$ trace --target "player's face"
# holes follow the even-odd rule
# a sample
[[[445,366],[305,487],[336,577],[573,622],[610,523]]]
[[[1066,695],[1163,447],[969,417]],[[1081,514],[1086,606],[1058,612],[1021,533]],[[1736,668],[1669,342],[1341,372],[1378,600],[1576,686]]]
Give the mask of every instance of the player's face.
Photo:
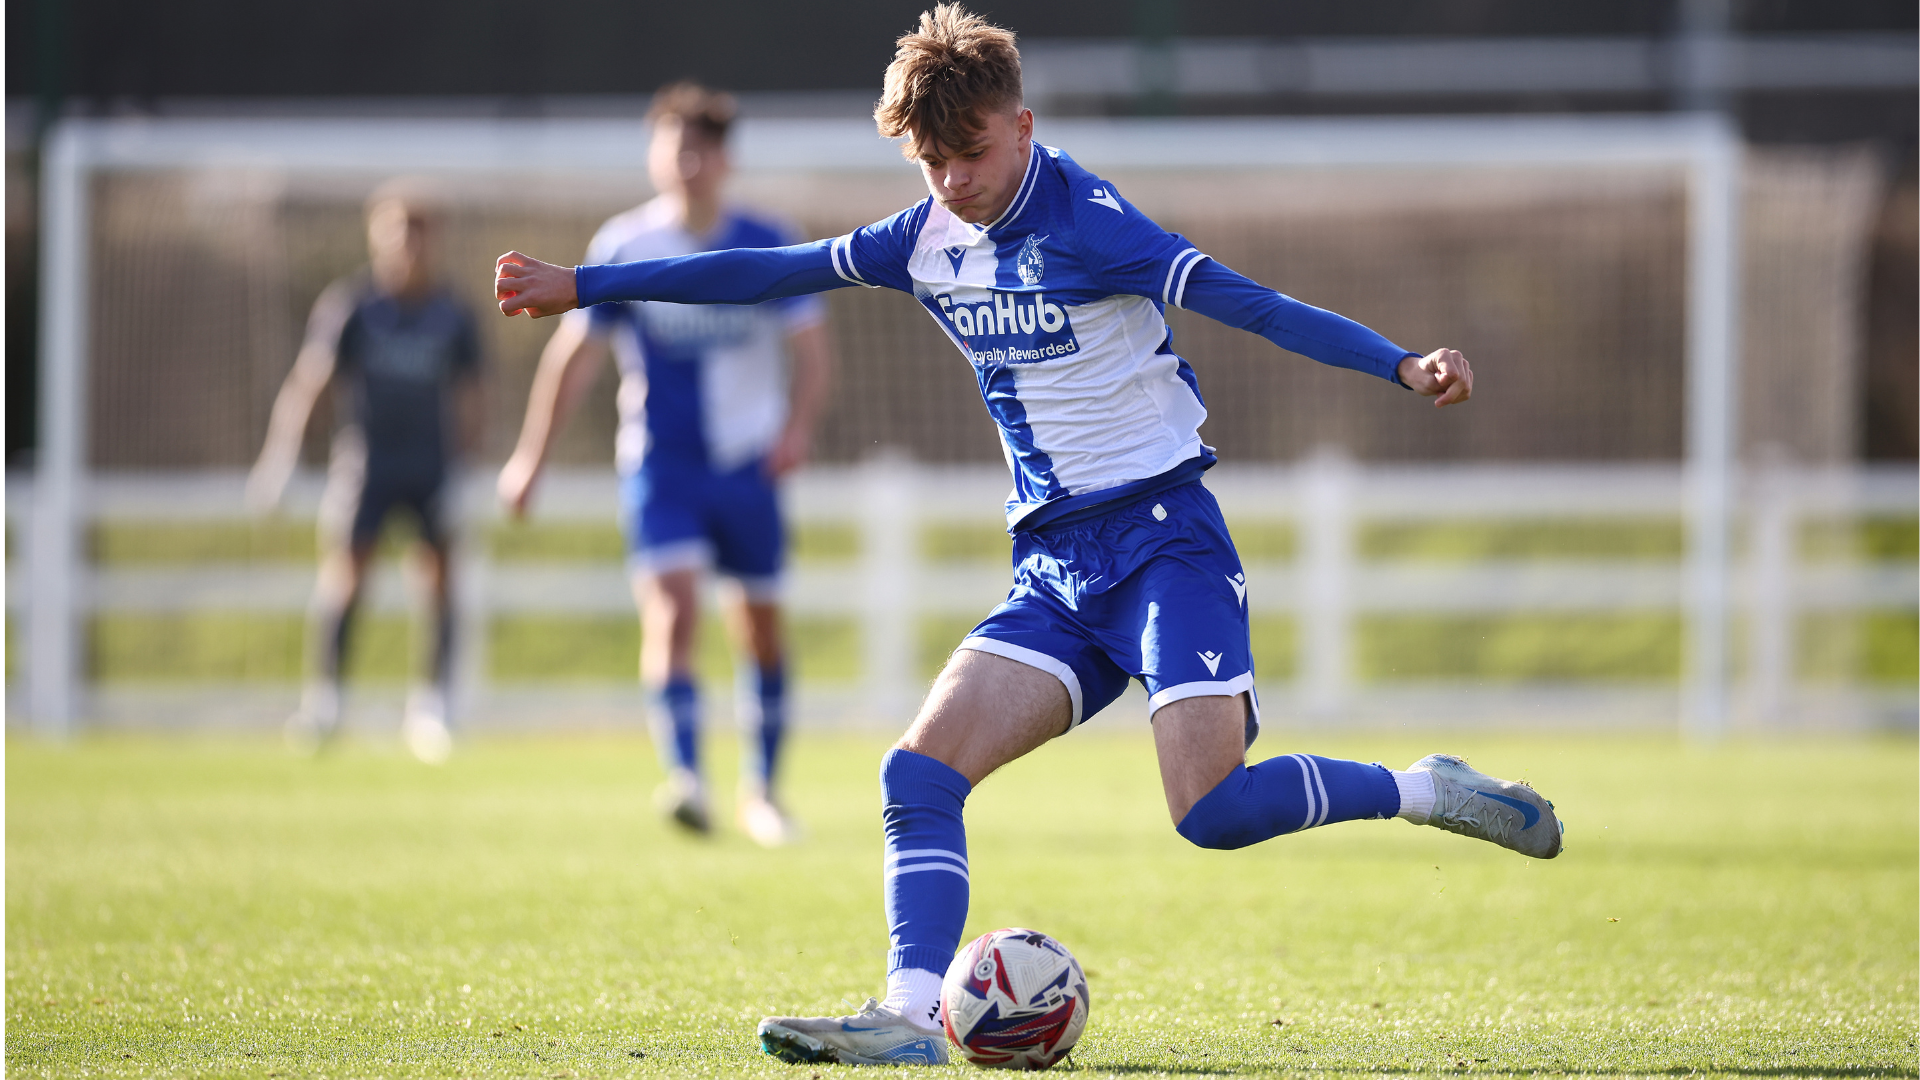
[[[727,172],[728,162],[724,145],[700,131],[692,129],[674,117],[665,117],[656,123],[649,149],[649,173],[656,190],[685,196],[696,201],[704,201],[715,196]]]
[[[973,143],[962,147],[947,147],[931,137],[916,142],[916,156],[933,199],[956,216],[972,225],[990,222],[1002,215],[1017,192],[1028,164],[1033,120],[1031,111],[1023,108],[1013,113],[994,113],[984,117]]]
[[[412,291],[430,276],[430,249],[432,222],[427,213],[398,201],[389,201],[376,206],[368,217],[369,252],[375,274],[389,290],[399,292]]]

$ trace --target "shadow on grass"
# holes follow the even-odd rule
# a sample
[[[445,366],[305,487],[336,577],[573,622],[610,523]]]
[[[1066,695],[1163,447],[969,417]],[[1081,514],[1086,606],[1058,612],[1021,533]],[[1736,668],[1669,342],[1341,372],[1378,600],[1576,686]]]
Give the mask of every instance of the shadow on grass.
[[[1839,1077],[1917,1078],[1920,1070],[1867,1066],[1688,1067],[1679,1066],[1657,1069],[1556,1067],[1509,1070],[1494,1068],[1439,1067],[1427,1069],[1375,1066],[1338,1067],[1277,1062],[1271,1063],[1209,1067],[1203,1064],[1083,1064],[1067,1068],[1066,1072],[1081,1071],[1100,1074],[1215,1075],[1286,1073],[1325,1074],[1357,1074],[1412,1077],[1437,1075],[1508,1076],[1674,1076]]]

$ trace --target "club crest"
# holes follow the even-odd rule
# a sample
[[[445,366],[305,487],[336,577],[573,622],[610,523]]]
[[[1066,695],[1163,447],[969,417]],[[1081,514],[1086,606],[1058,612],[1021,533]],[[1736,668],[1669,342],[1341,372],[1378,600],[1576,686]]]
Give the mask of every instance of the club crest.
[[[1016,267],[1019,278],[1025,285],[1032,286],[1040,283],[1044,274],[1044,259],[1039,246],[1048,237],[1034,237],[1030,236],[1022,247],[1016,259]]]

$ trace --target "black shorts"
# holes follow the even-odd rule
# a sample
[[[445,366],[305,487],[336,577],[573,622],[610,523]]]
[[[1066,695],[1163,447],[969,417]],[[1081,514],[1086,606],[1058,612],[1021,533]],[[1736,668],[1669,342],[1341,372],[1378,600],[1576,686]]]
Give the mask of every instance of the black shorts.
[[[375,543],[390,512],[401,508],[412,518],[421,540],[438,549],[446,548],[449,537],[445,512],[448,477],[444,467],[422,468],[411,462],[394,463],[366,453],[363,447],[344,440],[336,445],[331,462],[319,520],[324,544],[367,548]]]

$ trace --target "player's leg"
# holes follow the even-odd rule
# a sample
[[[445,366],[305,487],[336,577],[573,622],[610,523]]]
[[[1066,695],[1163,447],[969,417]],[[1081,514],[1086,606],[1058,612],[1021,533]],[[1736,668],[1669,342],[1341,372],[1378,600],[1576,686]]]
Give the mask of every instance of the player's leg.
[[[450,537],[441,510],[441,485],[436,485],[434,490],[412,504],[420,532],[416,555],[427,597],[431,627],[427,683],[410,691],[402,725],[403,740],[415,757],[427,764],[442,764],[452,753],[450,714],[452,695],[452,671],[455,627]]]
[[[1240,747],[1249,697],[1214,696],[1185,698],[1161,708],[1152,719],[1168,808],[1178,832],[1199,847],[1237,849],[1284,834],[1343,821],[1397,817],[1489,841],[1533,857],[1554,858],[1561,849],[1561,829],[1551,803],[1529,787],[1480,774],[1455,757],[1433,754],[1403,771],[1370,763],[1291,753],[1246,767]]]
[[[693,672],[698,619],[698,589],[704,568],[711,562],[711,547],[698,511],[698,489],[704,478],[684,470],[645,466],[621,478],[621,523],[628,547],[629,579],[641,622],[640,681],[648,699],[648,722],[666,778],[655,794],[656,806],[671,819],[696,833],[710,830],[710,815],[699,763],[700,700]]]
[[[763,1021],[758,1030],[765,1050],[788,1060],[853,1064],[945,1063],[945,1037],[940,1028],[938,987],[960,939],[970,897],[963,814],[965,798],[990,773],[1069,729],[1074,719],[1073,703],[1061,679],[1032,665],[964,647],[955,653],[924,702],[912,726],[883,760],[880,774],[886,844],[884,861],[885,895],[891,938],[887,999],[871,1002],[856,1016],[824,1018],[773,1017]]]
[[[1118,647],[1139,641],[1137,668],[1147,686],[1168,809],[1181,835],[1203,848],[1240,848],[1286,833],[1342,821],[1399,817],[1473,835],[1542,859],[1559,853],[1560,828],[1549,803],[1528,788],[1472,773],[1455,759],[1428,758],[1407,770],[1306,754],[1288,754],[1246,767],[1243,756],[1259,729],[1258,698],[1254,692],[1244,576],[1212,496],[1197,484],[1163,493],[1154,509],[1167,546],[1138,574],[1141,629]]]
[[[315,587],[309,606],[307,624],[308,678],[299,708],[286,724],[285,733],[289,746],[301,754],[315,752],[338,734],[342,712],[344,662],[364,581],[388,505],[385,492],[369,484],[364,451],[351,437],[340,440],[330,464],[328,483],[321,502],[316,538],[320,554]]]
[[[693,831],[706,834],[712,825],[700,765],[700,701],[693,665],[699,615],[698,595],[701,572],[695,567],[683,565],[640,571],[632,575],[632,586],[640,614],[642,637],[640,662],[641,680],[650,698],[650,726],[667,778],[656,794],[656,804],[672,820]]]
[[[741,583],[728,590],[726,613],[736,648],[736,711],[742,747],[738,820],[743,831],[763,846],[780,846],[798,839],[801,832],[779,798],[776,783],[788,728],[787,676],[781,606],[775,599],[757,599],[749,584]]]
[[[1193,696],[1172,701],[1154,712],[1152,722],[1168,810],[1180,834],[1201,847],[1236,848],[1300,829],[1339,821],[1392,817],[1413,804],[1406,787],[1418,787],[1421,778],[1395,773],[1379,765],[1305,755],[1286,755],[1248,767],[1244,764],[1248,715],[1254,704],[1250,694]]]
[[[759,460],[716,478],[707,488],[706,517],[716,568],[732,580],[722,597],[736,656],[736,713],[742,745],[738,819],[743,831],[763,846],[778,846],[798,839],[799,829],[776,797],[775,784],[788,721],[787,672],[780,604],[785,539],[777,492]]]

